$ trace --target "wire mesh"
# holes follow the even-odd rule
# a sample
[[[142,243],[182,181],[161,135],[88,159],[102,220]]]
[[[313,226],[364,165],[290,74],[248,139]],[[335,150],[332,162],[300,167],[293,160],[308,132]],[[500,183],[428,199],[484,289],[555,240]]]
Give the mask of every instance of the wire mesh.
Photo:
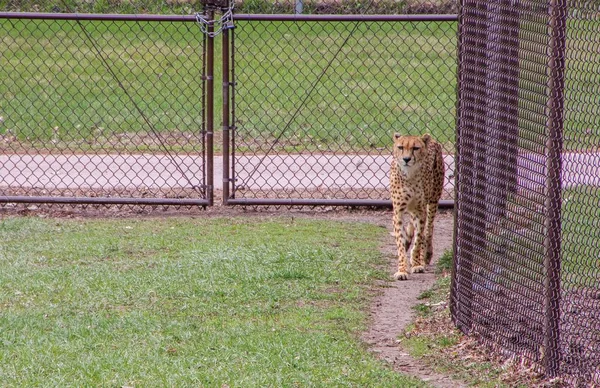
[[[234,126],[232,148],[232,179],[229,203],[259,199],[264,203],[290,198],[308,201],[331,200],[364,200],[366,204],[389,199],[389,168],[393,133],[420,134],[428,131],[444,146],[448,165],[444,200],[452,197],[453,145],[454,141],[456,78],[456,24],[454,16],[420,21],[397,20],[367,21],[363,19],[325,20],[316,21],[309,18],[292,21],[243,15],[237,18],[233,45],[234,89]]]
[[[459,31],[459,114],[458,124],[455,264],[451,297],[452,317],[462,331],[479,338],[503,354],[515,354],[530,360],[550,377],[560,376],[567,385],[600,384],[600,282],[599,230],[600,220],[599,142],[600,43],[597,33],[600,19],[597,6],[590,2],[577,3],[528,1],[489,1],[469,0],[462,3]]]
[[[134,199],[139,203],[144,199],[155,199],[154,203],[186,198],[191,203],[202,203],[206,198],[205,177],[206,150],[203,116],[203,75],[204,37],[194,22],[146,20],[138,16],[135,21],[111,20],[111,15],[96,15],[99,20],[68,20],[69,14],[48,20],[43,14],[35,18],[0,18],[0,51],[2,55],[0,71],[0,198],[7,203],[19,197],[46,199],[59,198],[89,202],[102,201],[116,203]]]

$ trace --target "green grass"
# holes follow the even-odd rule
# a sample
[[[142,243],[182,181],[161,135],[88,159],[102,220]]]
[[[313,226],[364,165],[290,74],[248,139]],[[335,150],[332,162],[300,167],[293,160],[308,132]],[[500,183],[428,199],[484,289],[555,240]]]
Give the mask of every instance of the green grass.
[[[389,147],[392,132],[417,133],[430,132],[452,153],[455,125],[456,57],[456,22],[373,23],[299,22],[290,23],[236,21],[236,151],[266,152],[271,150],[288,152],[317,151],[379,150]],[[31,147],[77,151],[93,150],[141,152],[180,151],[202,153],[202,35],[196,23],[150,23],[49,21],[0,19],[0,117],[0,140],[11,140],[8,147],[18,151]],[[598,42],[597,21],[572,19],[567,26],[567,43],[564,141],[566,150],[588,149],[600,139],[599,106],[596,101],[600,56],[590,54],[589,48]],[[523,68],[520,119],[522,147],[530,149],[545,125],[544,115],[531,118],[525,105],[545,96],[546,73],[535,74]],[[220,127],[221,85],[220,37],[215,41],[215,127]],[[108,61],[118,80],[112,76],[101,58]],[[535,62],[544,59],[530,58],[524,53],[524,59]],[[137,112],[138,105],[151,125]],[[221,143],[216,140],[216,153],[221,151]]]
[[[566,46],[567,54],[565,60],[565,112],[564,145],[567,150],[597,150],[597,146],[600,142],[600,105],[598,101],[598,96],[600,81],[600,54],[598,50],[592,48],[600,46],[600,36],[596,33],[600,27],[600,20],[595,16],[589,20],[583,20],[575,18],[567,23],[567,31]]]
[[[356,23],[272,23],[238,22],[236,32],[236,111],[238,122],[238,149],[260,151],[260,143],[269,142],[282,135],[276,149],[286,151],[387,148],[393,131],[418,133],[429,131],[444,143],[453,140],[455,92],[455,23],[362,23],[354,30]],[[164,142],[168,150],[196,152],[201,151],[202,71],[202,36],[196,23],[167,23],[81,22],[87,36],[78,23],[68,21],[0,20],[0,52],[5,53],[0,59],[0,113],[4,121],[0,126],[0,136],[15,137],[20,147],[42,147],[77,151],[91,149],[165,152],[152,128],[162,137],[170,135]],[[216,81],[215,124],[219,128],[221,99],[220,84]],[[216,39],[215,73],[220,81],[220,38]],[[101,58],[106,58],[125,91],[107,69]],[[148,126],[133,104],[138,105],[153,126]],[[292,119],[300,105],[299,115]],[[325,68],[324,76],[317,81]]]
[[[317,149],[332,149],[353,147],[363,149],[388,147],[392,133],[397,132],[418,134],[428,132],[450,148],[454,138],[455,97],[456,85],[456,22],[379,23],[273,23],[239,22],[236,33],[237,115],[241,140],[237,145],[251,147],[259,140],[261,149],[268,149],[274,140],[278,140],[277,146],[298,152],[307,147]]]
[[[596,146],[600,141],[600,104],[598,104],[598,86],[600,82],[600,54],[594,48],[600,44],[600,37],[596,32],[600,27],[597,17],[588,18],[569,17],[566,26],[564,84],[564,116],[563,143],[566,150],[596,150]],[[547,54],[539,55],[528,49],[522,49],[519,54],[521,64],[519,85],[519,108],[520,146],[527,150],[538,152],[546,145],[539,137],[540,133],[547,133],[547,106],[550,95],[548,88],[550,69]],[[540,49],[549,43],[549,39],[531,33],[539,27],[538,22],[521,20],[522,40],[531,45],[539,45]]]
[[[545,257],[546,222],[545,199],[540,197],[513,196],[507,206],[508,216],[501,219],[498,229],[493,229],[485,236],[490,245],[502,253],[504,262],[487,261],[479,268],[489,280],[488,285],[497,283],[510,289],[520,289],[531,280],[543,285],[546,271],[544,261]],[[562,288],[568,290],[581,288],[597,290],[600,277],[599,256],[596,247],[600,237],[600,191],[598,187],[582,185],[580,186],[563,188],[561,210],[561,259],[560,268]],[[576,167],[572,161],[570,169],[579,169],[585,175],[586,166]],[[538,295],[541,301],[543,294]]]
[[[366,224],[279,219],[268,220],[216,219],[76,220],[28,218],[6,218],[0,221],[0,370],[0,381],[7,386],[310,386],[416,386],[420,382],[396,374],[365,350],[358,337],[366,322],[367,289],[375,279],[385,275],[375,268],[382,262],[377,243],[385,233],[383,229]]]
[[[22,143],[53,148],[68,148],[76,150],[105,147],[109,149],[127,148],[132,151],[164,150],[154,142],[126,141],[136,135],[146,138],[156,136],[134,106],[138,106],[158,133],[186,141],[168,147],[200,151],[202,97],[201,82],[202,34],[195,23],[161,23],[83,22],[79,24],[70,21],[0,20],[0,27],[3,37],[0,41],[0,51],[4,53],[0,60],[1,95],[0,112],[4,120],[0,127],[0,135],[13,135]],[[109,64],[110,72],[103,60]]]
[[[600,275],[600,256],[598,252],[597,245],[600,240],[600,188],[588,186],[579,187],[565,190],[563,194],[562,225],[562,257],[561,270],[563,274],[563,286],[567,288],[576,287],[589,287],[599,289],[598,282]]]
[[[75,12],[92,13],[106,13],[129,14],[144,13],[167,14],[189,14],[202,8],[200,1],[191,0],[187,1],[166,1],[144,0],[119,1],[111,0],[95,0],[91,1],[71,0],[50,1],[46,0],[0,0],[0,7],[3,11],[20,12],[60,12],[71,13]]]

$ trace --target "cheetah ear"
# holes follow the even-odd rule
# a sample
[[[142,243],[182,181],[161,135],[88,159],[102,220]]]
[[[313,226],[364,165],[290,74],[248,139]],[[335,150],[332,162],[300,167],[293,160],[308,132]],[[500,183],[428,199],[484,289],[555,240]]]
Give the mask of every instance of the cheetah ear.
[[[403,136],[399,133],[395,133],[394,136],[394,140],[396,140],[402,137]]]
[[[428,143],[429,143],[431,139],[431,135],[429,134],[425,134],[421,137],[422,141],[426,144],[424,145],[428,145]]]

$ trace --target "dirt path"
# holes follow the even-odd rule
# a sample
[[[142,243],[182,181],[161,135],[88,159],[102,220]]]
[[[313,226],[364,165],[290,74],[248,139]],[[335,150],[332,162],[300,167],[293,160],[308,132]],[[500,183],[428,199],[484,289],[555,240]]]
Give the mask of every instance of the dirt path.
[[[379,358],[389,363],[393,368],[399,372],[417,377],[436,387],[460,387],[464,385],[446,376],[433,372],[426,365],[410,356],[407,352],[403,350],[397,341],[398,337],[412,320],[414,316],[412,306],[418,303],[417,297],[424,291],[430,288],[435,281],[433,266],[429,266],[425,274],[410,275],[409,281],[402,281],[386,282],[382,284],[382,293],[375,299],[371,308],[371,324],[367,332],[363,334],[363,340],[368,344],[371,351],[377,354]],[[453,220],[451,212],[439,213],[436,219],[434,229],[434,263],[445,250],[452,247]],[[396,271],[397,259],[394,238],[390,235],[382,249],[384,253],[389,259],[389,270],[390,276]],[[391,221],[388,227],[391,232]]]

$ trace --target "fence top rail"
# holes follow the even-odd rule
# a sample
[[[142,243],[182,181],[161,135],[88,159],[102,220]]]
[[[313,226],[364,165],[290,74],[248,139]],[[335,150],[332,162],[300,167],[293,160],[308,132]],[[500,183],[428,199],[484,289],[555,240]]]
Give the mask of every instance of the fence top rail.
[[[233,19],[243,21],[280,21],[325,22],[407,22],[430,21],[458,21],[458,14],[453,14],[434,15],[428,14],[392,15],[338,15],[334,14],[324,15],[267,14],[235,14]],[[103,14],[81,13],[47,13],[25,12],[0,12],[0,19],[27,19],[50,20],[78,20],[101,21],[144,21],[167,22],[197,22],[196,15],[164,15],[142,14]]]
[[[152,21],[191,22],[196,22],[196,15],[165,15],[143,14],[104,14],[82,13],[47,13],[25,12],[0,12],[0,19],[26,19],[49,20],[71,20],[94,21]]]
[[[350,22],[383,22],[387,21],[394,22],[440,21],[458,21],[458,14],[442,14],[438,15],[430,14],[387,15],[349,15],[327,14],[239,14],[235,14],[233,19],[245,21],[307,21]]]

